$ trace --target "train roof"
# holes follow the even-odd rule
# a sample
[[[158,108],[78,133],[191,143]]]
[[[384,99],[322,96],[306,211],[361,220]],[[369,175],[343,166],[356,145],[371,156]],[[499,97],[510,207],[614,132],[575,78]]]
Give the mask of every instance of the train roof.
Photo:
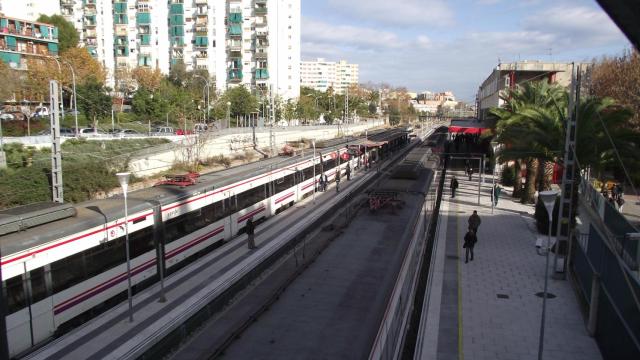
[[[128,197],[128,213],[132,214],[148,209],[152,206],[169,204],[191,196],[218,188],[230,185],[240,180],[250,178],[280,168],[290,166],[313,157],[312,152],[307,149],[303,155],[290,157],[282,156],[275,157],[223,170],[202,174],[195,185],[180,187],[172,185],[162,185],[129,192]],[[8,256],[21,251],[110,222],[124,217],[123,195],[118,195],[107,199],[93,200],[75,204],[76,215],[2,236],[0,236],[0,250],[3,256]],[[400,129],[392,129],[371,135],[368,139],[378,141],[388,141],[399,137],[407,133]],[[318,150],[318,154],[335,150],[348,144],[365,144],[362,137],[352,141],[346,141],[328,148]]]

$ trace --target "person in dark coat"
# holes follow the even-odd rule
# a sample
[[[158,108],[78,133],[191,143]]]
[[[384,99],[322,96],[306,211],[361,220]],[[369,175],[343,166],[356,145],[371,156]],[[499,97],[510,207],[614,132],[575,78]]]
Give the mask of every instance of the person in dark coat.
[[[338,167],[335,176],[336,188],[336,192],[339,193],[340,189],[340,185],[341,169],[339,168]]]
[[[474,210],[472,215],[469,217],[468,222],[468,226],[470,230],[472,230],[476,235],[481,222],[481,220],[479,216],[475,210]]]
[[[468,176],[469,181],[473,180],[472,179],[473,172],[473,168],[470,166],[468,166],[466,170],[466,172]]]
[[[495,184],[493,188],[492,195],[494,206],[497,206],[499,198],[500,198],[501,190],[502,190],[501,187],[497,184]]]
[[[475,232],[470,228],[469,228],[467,233],[465,234],[463,248],[465,248],[465,263],[468,263],[469,259],[469,254],[470,256],[470,260],[473,261],[474,257],[474,248],[475,244],[477,241],[477,236]]]
[[[256,248],[254,236],[255,228],[255,224],[253,223],[253,219],[252,217],[247,220],[246,225],[246,232],[248,236],[248,248],[250,249],[254,249]]]
[[[450,183],[451,193],[451,197],[454,198],[455,198],[455,194],[456,190],[457,189],[459,185],[457,180],[455,176],[453,176],[451,181]]]
[[[347,163],[345,171],[346,173],[347,181],[350,181],[351,175],[351,168],[349,163]]]
[[[324,177],[324,176],[322,173],[319,178],[319,191],[322,192],[325,190]]]

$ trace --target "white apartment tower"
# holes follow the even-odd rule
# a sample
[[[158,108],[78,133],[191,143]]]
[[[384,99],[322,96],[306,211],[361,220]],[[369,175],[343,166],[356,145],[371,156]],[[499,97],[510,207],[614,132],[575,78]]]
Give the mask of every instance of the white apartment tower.
[[[60,3],[56,0],[0,0],[0,13],[3,13],[9,17],[25,20],[34,21],[42,14],[50,15],[60,13]]]
[[[61,13],[77,27],[83,45],[108,69],[111,86],[116,82],[119,69],[132,69],[138,66],[156,68],[167,75],[172,65],[182,62],[190,69],[205,69],[215,80],[215,90],[224,91],[229,87],[243,85],[263,96],[271,91],[285,99],[298,97],[300,84],[300,0],[60,0]]]
[[[334,92],[338,94],[344,94],[349,86],[356,85],[359,83],[359,66],[356,64],[350,64],[343,60],[336,63],[319,58],[314,61],[302,61],[300,70],[301,74],[301,85],[307,87],[320,91],[326,91],[330,88],[333,88]]]

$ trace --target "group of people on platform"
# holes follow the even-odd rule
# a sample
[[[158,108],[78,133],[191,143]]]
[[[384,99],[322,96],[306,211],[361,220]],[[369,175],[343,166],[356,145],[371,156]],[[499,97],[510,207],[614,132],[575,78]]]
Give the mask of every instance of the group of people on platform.
[[[459,134],[452,134],[451,137],[452,150],[455,152],[470,151],[480,145],[480,134],[467,134],[461,133]]]
[[[601,193],[608,202],[616,209],[621,212],[623,208],[625,202],[624,197],[624,191],[622,185],[618,184],[613,184],[609,190],[606,185],[607,184],[603,184],[601,188]]]

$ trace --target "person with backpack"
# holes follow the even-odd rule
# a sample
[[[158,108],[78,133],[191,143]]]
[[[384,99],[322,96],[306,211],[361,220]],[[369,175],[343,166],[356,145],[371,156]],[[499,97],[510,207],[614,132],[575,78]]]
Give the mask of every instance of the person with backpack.
[[[474,232],[476,235],[481,222],[481,220],[476,210],[474,210],[472,215],[469,217],[468,222],[468,228]]]
[[[465,263],[468,263],[469,259],[469,254],[470,256],[470,260],[473,261],[474,257],[474,248],[475,244],[477,241],[477,236],[473,229],[469,228],[466,234],[465,233],[463,248],[465,248]]]

